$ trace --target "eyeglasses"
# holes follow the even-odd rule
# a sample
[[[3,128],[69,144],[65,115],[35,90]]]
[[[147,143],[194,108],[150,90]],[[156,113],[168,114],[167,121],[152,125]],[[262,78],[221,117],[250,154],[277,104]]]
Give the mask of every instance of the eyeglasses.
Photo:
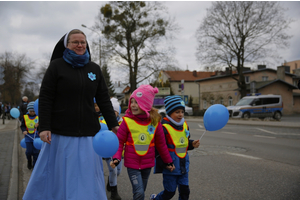
[[[78,46],[80,43],[82,46],[86,46],[86,42],[73,41],[68,43],[72,43],[73,45]]]

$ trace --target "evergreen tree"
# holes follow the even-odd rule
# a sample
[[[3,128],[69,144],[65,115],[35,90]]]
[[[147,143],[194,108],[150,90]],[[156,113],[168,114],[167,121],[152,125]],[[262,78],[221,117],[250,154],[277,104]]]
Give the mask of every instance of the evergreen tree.
[[[115,92],[114,87],[110,79],[110,73],[108,69],[107,64],[104,64],[102,68],[102,72],[107,86],[108,88],[110,97],[114,97],[115,96]]]

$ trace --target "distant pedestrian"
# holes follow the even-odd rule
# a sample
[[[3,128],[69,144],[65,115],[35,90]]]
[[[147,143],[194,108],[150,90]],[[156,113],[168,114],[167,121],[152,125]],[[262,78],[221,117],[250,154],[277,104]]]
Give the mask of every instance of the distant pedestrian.
[[[23,118],[23,114],[24,116],[27,112],[28,97],[27,96],[23,96],[22,99],[22,101],[19,106],[20,116],[19,115],[20,122]]]
[[[117,178],[121,172],[122,168],[122,160],[120,163],[116,168],[112,168],[109,163],[113,160],[112,159],[111,157],[107,158],[103,158],[106,162],[109,170],[109,174],[106,189],[107,187],[107,191],[111,192],[110,200],[121,200],[121,198],[118,193],[117,186]],[[119,114],[120,110],[120,105],[117,99],[113,97],[113,98],[110,99],[115,112],[116,118],[118,121],[119,125],[120,125],[122,121],[122,117],[121,119]],[[105,120],[104,121],[106,124]]]
[[[33,143],[35,138],[39,138],[38,132],[37,129],[39,124],[38,121],[38,117],[35,112],[34,109],[34,102],[30,102],[27,106],[28,114],[23,115],[23,118],[21,122],[21,126],[20,127],[25,138],[26,146],[26,152],[25,152],[28,163],[27,164],[28,169],[30,169],[34,168],[36,162],[39,154],[40,150],[39,150],[35,148]]]

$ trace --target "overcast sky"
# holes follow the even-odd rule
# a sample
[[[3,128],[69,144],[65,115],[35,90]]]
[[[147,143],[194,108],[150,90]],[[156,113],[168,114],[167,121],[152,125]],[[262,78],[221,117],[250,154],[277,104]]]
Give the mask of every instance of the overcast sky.
[[[45,2],[41,1],[33,1],[29,2],[23,1],[19,2],[11,1],[0,1],[0,55],[6,51],[22,54],[26,52],[26,56],[39,63],[45,59],[47,54],[51,54],[56,43],[65,33],[74,28],[78,28],[85,32],[89,41],[98,36],[87,29],[81,27],[81,23],[89,27],[93,26],[100,7],[106,3],[105,1],[75,1],[66,1],[62,2],[58,1]],[[184,71],[185,69],[202,71],[201,64],[197,63],[195,55],[196,47],[196,42],[195,33],[200,24],[202,19],[206,14],[206,10],[212,3],[208,1],[169,1],[164,3],[168,8],[170,15],[175,17],[176,21],[182,30],[177,34],[173,44],[176,48],[176,58],[180,66]],[[283,50],[279,50],[283,58],[281,62],[299,60],[300,56],[300,1],[286,2],[281,2],[283,6],[289,9],[287,15],[296,20],[291,26],[290,33],[294,36],[290,41],[290,45],[289,49]],[[117,79],[119,78],[111,71],[112,78]],[[283,63],[279,63],[275,66],[267,66],[273,69]]]

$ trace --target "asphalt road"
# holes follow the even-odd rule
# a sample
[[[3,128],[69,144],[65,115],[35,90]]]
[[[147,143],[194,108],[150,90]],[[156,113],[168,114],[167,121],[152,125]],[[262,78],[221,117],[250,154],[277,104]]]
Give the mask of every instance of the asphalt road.
[[[228,123],[225,127],[217,131],[207,131],[201,140],[199,148],[189,152],[190,156],[190,168],[189,177],[191,194],[190,195],[190,200],[239,199],[249,199],[280,200],[284,199],[293,200],[300,199],[300,128],[293,128],[273,126],[255,125],[236,125]],[[118,178],[118,187],[119,193],[123,200],[128,200],[132,199],[132,188],[127,173],[127,169],[123,166],[122,172]],[[162,175],[151,173],[146,192],[146,200],[153,193],[158,193],[163,190],[162,181]],[[190,131],[193,139],[199,139],[204,132],[203,122],[196,120],[187,120],[190,127]],[[23,190],[25,189],[31,172],[26,168],[26,164],[22,163],[21,167],[23,172],[23,177],[18,179],[23,181]],[[107,182],[108,170],[106,165],[103,161],[104,168],[104,172]],[[22,159],[26,161],[23,151],[20,155]],[[178,192],[176,192],[174,199],[178,199]],[[109,191],[106,196],[110,197]]]

